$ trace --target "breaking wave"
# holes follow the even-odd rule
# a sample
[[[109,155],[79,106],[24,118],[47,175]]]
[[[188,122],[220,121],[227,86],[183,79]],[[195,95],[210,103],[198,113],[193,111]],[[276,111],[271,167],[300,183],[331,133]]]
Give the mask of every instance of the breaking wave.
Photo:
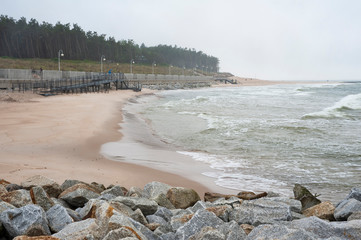
[[[350,117],[348,113],[348,111],[356,110],[360,110],[361,108],[361,93],[357,94],[349,95],[343,98],[332,106],[326,108],[321,111],[307,114],[302,117],[303,119],[322,118],[348,118]]]

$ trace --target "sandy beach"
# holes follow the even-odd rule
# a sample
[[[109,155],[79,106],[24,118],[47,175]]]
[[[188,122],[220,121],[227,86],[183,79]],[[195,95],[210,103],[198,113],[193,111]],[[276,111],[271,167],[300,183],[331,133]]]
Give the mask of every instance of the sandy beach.
[[[127,187],[135,186],[142,187],[147,183],[153,181],[159,181],[167,183],[173,186],[181,186],[193,188],[202,195],[208,188],[196,182],[180,176],[132,164],[113,161],[105,158],[99,152],[102,144],[121,139],[122,135],[119,131],[119,124],[122,118],[122,106],[129,99],[137,95],[148,93],[147,89],[139,93],[128,90],[106,92],[100,93],[52,96],[52,97],[31,96],[27,98],[20,94],[5,96],[0,104],[1,117],[0,122],[0,178],[18,184],[27,178],[39,174],[51,178],[60,183],[67,179],[78,179],[89,183],[93,181],[107,185],[116,184]],[[13,102],[9,97],[16,99],[20,98],[21,102]]]

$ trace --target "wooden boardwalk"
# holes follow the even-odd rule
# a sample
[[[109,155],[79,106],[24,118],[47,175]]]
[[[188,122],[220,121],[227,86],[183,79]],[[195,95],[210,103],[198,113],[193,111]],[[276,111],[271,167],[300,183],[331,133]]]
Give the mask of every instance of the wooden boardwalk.
[[[96,75],[87,76],[50,80],[3,80],[1,85],[4,85],[4,81],[7,88],[12,90],[21,92],[30,91],[43,95],[65,94],[74,93],[102,92],[106,92],[113,88],[117,89],[132,89],[135,91],[141,91],[141,84],[134,82],[130,83],[125,77],[124,74],[100,74]]]

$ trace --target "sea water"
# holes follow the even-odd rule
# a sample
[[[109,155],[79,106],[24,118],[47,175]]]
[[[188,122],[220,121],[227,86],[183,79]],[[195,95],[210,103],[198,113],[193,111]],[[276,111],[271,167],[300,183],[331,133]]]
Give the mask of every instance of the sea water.
[[[216,184],[225,188],[255,191],[273,191],[288,196],[292,195],[292,189],[295,183],[303,184],[313,193],[317,193],[321,199],[337,202],[345,197],[352,187],[361,187],[361,83],[335,83],[333,84],[299,84],[196,89],[192,90],[175,90],[159,92],[154,96],[141,98],[138,105],[139,113],[162,140],[177,147],[180,153],[193,157],[195,161],[199,161],[209,164],[211,171],[201,173],[214,179]]]

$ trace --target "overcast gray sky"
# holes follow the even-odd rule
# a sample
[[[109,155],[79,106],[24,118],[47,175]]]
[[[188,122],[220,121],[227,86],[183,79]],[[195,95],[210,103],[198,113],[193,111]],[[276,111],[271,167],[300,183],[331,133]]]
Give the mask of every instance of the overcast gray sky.
[[[273,80],[361,80],[361,0],[102,0],[0,0],[1,6],[0,14],[18,19],[24,16],[28,21],[32,18],[54,24],[59,21],[63,24],[76,23],[84,30],[115,37],[116,40],[132,39],[138,44],[144,43],[147,47],[160,44],[175,45],[182,47],[193,48],[219,58],[220,62],[220,71],[226,71],[241,76]]]

